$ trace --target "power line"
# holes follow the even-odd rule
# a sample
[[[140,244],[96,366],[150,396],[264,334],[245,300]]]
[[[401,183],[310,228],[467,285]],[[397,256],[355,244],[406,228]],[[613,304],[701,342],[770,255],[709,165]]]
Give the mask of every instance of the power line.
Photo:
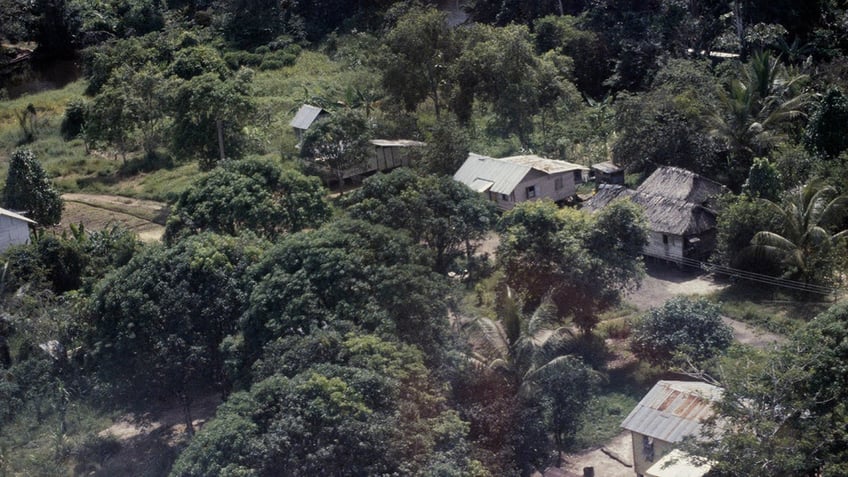
[[[825,286],[806,283],[752,272],[725,266],[704,262],[689,258],[679,257],[673,257],[644,253],[645,256],[656,258],[676,263],[682,265],[703,270],[710,273],[716,273],[768,285],[800,291],[824,295],[829,295],[838,293],[841,289]]]

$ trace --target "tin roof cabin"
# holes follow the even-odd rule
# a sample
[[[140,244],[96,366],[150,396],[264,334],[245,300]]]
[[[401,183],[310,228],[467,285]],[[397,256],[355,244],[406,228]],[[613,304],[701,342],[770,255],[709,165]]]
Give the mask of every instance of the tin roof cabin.
[[[563,161],[549,159],[534,155],[525,155],[497,158],[471,153],[455,175],[454,179],[464,184],[497,204],[501,210],[511,210],[517,203],[546,198],[559,202],[573,198],[576,194],[576,187],[587,179],[589,168]]]

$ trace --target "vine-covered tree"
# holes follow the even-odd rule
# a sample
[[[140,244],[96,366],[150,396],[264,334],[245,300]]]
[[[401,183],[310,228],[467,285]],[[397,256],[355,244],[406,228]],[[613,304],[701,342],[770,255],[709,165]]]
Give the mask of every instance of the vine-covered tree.
[[[61,218],[63,203],[59,193],[54,189],[41,165],[33,152],[29,149],[21,148],[12,152],[5,184],[3,198],[3,206],[8,209],[25,212],[27,216],[42,226],[48,226],[58,224]]]

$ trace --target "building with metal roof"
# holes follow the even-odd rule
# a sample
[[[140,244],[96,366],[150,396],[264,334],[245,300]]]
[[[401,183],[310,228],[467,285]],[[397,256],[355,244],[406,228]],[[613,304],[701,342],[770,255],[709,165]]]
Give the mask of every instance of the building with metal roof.
[[[500,158],[496,158],[470,153],[467,159],[454,175],[454,179],[465,184],[472,189],[494,202],[503,210],[508,210],[523,201],[547,198],[556,201],[563,201],[575,196],[577,185],[583,182],[589,169],[587,167],[563,161],[549,159],[534,155],[523,155]]]
[[[4,251],[11,246],[25,244],[29,241],[30,235],[30,225],[35,225],[36,222],[18,213],[6,209],[0,208],[0,252]]]
[[[299,143],[302,141],[305,131],[320,117],[329,113],[320,107],[304,104],[299,109],[294,117],[289,124],[293,129]]]
[[[629,414],[622,423],[622,427],[631,432],[634,468],[637,474],[643,476],[661,458],[672,451],[677,443],[689,436],[699,436],[704,421],[713,415],[712,404],[721,397],[722,389],[706,383],[681,381],[663,381],[658,382]]]

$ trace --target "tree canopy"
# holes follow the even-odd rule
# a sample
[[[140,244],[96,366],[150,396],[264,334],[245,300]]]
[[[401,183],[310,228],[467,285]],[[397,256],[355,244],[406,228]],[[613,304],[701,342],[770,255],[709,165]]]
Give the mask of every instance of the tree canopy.
[[[173,242],[180,236],[205,231],[235,235],[245,231],[251,231],[261,236],[271,239],[286,233],[291,233],[320,225],[331,216],[330,206],[324,199],[324,190],[317,178],[305,176],[294,170],[284,170],[274,162],[255,159],[246,159],[239,161],[224,161],[220,166],[194,183],[180,195],[169,218],[165,235],[166,240]]]
[[[58,224],[62,215],[63,201],[48,179],[44,170],[31,150],[23,148],[14,150],[11,156],[3,194],[3,206],[8,209],[25,212],[27,216],[42,226],[48,226]]]

